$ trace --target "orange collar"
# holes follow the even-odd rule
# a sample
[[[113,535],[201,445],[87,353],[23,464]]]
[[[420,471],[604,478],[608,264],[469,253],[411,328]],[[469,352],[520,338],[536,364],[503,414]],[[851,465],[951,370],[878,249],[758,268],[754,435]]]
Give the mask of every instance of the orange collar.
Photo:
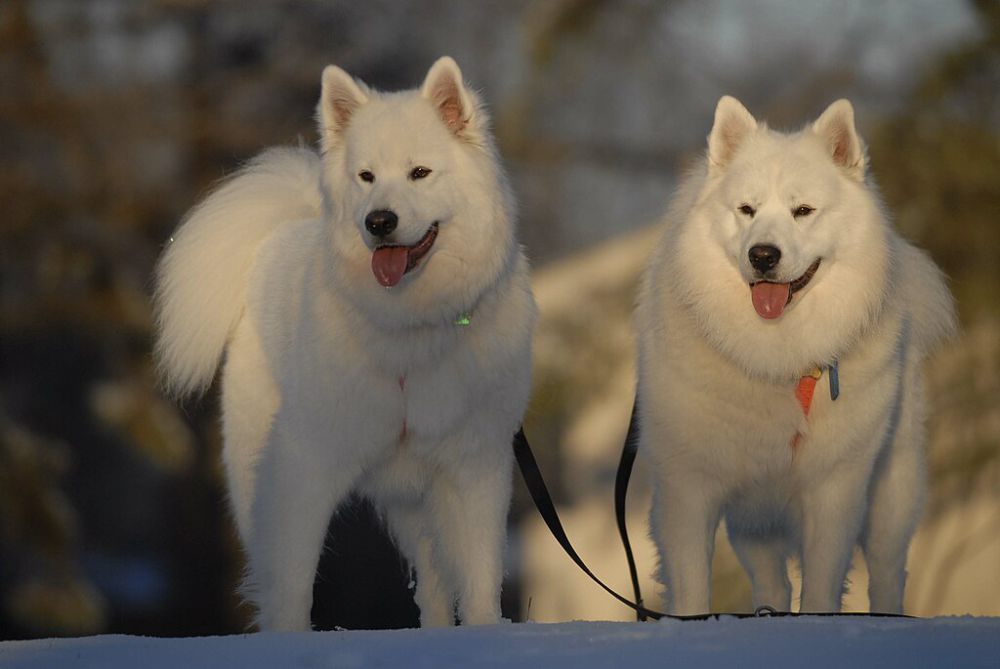
[[[795,395],[805,416],[808,416],[811,406],[817,381],[823,376],[824,369],[828,375],[831,401],[836,401],[840,395],[838,362],[834,360],[827,368],[815,367],[807,374],[800,378],[795,391]]]
[[[795,395],[805,416],[808,416],[811,406],[817,381],[822,377],[822,368],[816,367],[805,376],[801,377],[795,390]]]
[[[798,401],[804,416],[808,417],[813,399],[817,382],[822,376],[824,369],[817,366],[806,375],[801,377],[795,389],[795,396]],[[839,377],[837,360],[825,369],[828,374],[831,400],[835,401],[839,396]],[[803,434],[797,432],[791,440],[791,447],[795,450]]]

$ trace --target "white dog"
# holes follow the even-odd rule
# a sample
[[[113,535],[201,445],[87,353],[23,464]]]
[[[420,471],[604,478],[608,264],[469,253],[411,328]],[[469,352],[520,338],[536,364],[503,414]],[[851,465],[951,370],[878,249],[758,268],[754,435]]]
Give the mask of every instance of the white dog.
[[[853,549],[860,542],[869,569],[871,610],[901,612],[907,549],[919,517],[925,492],[925,416],[921,364],[931,347],[954,329],[953,303],[936,265],[892,230],[876,194],[866,179],[866,154],[848,101],[835,101],[811,126],[790,135],[771,131],[730,96],[719,101],[704,164],[688,177],[668,212],[664,233],[647,269],[637,311],[641,451],[653,462],[655,484],[650,528],[659,549],[668,610],[679,615],[709,611],[710,568],[717,525],[724,517],[731,543],[752,581],[754,605],[791,610],[787,559],[800,558],[802,571],[801,611],[838,611]]]
[[[203,391],[211,382],[225,350],[222,380],[224,458],[232,507],[249,563],[246,591],[259,610],[259,627],[270,630],[308,629],[314,576],[332,511],[354,490],[371,497],[417,576],[416,598],[423,625],[453,625],[456,613],[465,624],[497,623],[512,462],[511,443],[529,396],[532,333],[536,315],[526,261],[515,239],[512,202],[483,107],[448,57],[435,62],[419,91],[377,93],[332,65],[323,72],[318,118],[323,150],[273,149],[262,154],[195,208],[179,228],[159,263],[156,302],[159,329],[156,351],[168,387],[179,396]]]

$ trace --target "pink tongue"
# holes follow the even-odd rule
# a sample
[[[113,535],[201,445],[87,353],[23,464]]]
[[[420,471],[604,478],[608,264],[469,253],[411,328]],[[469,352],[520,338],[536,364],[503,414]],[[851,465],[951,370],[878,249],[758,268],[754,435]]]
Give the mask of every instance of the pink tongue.
[[[406,272],[408,261],[408,248],[404,246],[386,246],[377,249],[373,252],[371,265],[373,273],[380,284],[385,287],[395,286]]]
[[[758,282],[751,287],[751,296],[753,305],[760,317],[767,319],[778,318],[782,313],[789,297],[789,283]]]

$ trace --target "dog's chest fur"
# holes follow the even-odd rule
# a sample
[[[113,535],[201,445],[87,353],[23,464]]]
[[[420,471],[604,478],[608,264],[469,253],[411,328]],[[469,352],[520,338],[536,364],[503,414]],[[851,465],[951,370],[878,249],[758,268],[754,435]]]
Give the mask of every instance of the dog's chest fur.
[[[769,380],[751,377],[696,334],[692,323],[676,318],[670,328],[652,328],[661,334],[658,342],[647,336],[647,357],[639,361],[650,367],[640,392],[657,410],[657,419],[669,427],[670,440],[653,456],[711,473],[711,477],[728,487],[779,486],[797,488],[852,459],[875,457],[889,421],[903,372],[906,343],[899,340],[901,314],[884,314],[881,324],[854,343],[839,362],[840,396],[835,402],[830,395],[828,370],[817,382],[809,415],[805,416],[795,396],[797,379]],[[797,432],[802,435],[796,446],[792,443]]]
[[[500,371],[528,345],[533,307],[516,304],[519,293],[508,283],[496,287],[481,299],[467,327],[450,321],[387,328],[378,326],[343,295],[351,286],[327,285],[320,226],[315,222],[291,226],[268,242],[258,258],[257,275],[268,279],[252,285],[248,309],[262,340],[271,375],[280,391],[282,415],[321,442],[336,443],[337,452],[365,452],[373,457],[400,450],[431,451],[463,427],[466,420],[485,402],[516,402],[528,391],[506,381]],[[282,272],[272,271],[279,262],[286,269]]]

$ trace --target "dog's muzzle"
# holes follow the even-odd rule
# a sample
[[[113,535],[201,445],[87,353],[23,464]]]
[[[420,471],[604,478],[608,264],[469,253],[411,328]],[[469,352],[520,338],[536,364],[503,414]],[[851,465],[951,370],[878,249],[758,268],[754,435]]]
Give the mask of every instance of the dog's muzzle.
[[[790,303],[794,294],[806,287],[818,270],[822,259],[817,258],[801,276],[790,282],[784,283],[765,281],[758,281],[750,284],[751,300],[755,310],[762,318],[770,320],[781,316],[786,305]],[[759,260],[762,265],[769,261]],[[780,250],[776,255],[780,259]]]
[[[387,288],[397,285],[404,275],[417,267],[420,261],[432,248],[436,240],[439,229],[439,224],[436,220],[428,229],[421,239],[412,245],[387,244],[381,245],[375,248],[372,255],[371,265],[374,276],[381,285]]]

